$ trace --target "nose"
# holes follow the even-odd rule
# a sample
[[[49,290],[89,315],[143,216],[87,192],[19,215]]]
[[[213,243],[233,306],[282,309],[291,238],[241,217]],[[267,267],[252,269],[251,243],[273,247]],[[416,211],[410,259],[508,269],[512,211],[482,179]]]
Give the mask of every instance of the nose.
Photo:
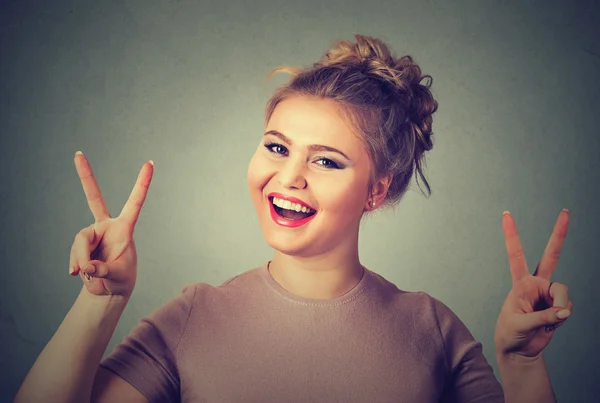
[[[285,188],[304,189],[307,184],[303,167],[305,166],[302,160],[294,161],[288,160],[285,165],[282,166],[278,173],[278,182],[281,186]]]

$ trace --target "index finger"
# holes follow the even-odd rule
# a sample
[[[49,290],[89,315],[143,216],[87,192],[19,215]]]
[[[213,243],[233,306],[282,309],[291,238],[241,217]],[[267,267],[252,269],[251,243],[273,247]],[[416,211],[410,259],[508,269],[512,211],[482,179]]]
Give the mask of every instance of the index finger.
[[[103,198],[99,187],[95,179],[90,165],[87,159],[81,151],[77,151],[74,157],[74,161],[78,175],[80,179],[90,209],[96,221],[99,221],[105,219],[110,218],[109,212]]]
[[[128,200],[120,213],[120,217],[122,217],[134,226],[137,220],[146,197],[153,173],[154,162],[150,160],[146,163],[143,166],[139,174],[136,182]]]
[[[529,275],[523,249],[518,234],[514,220],[509,212],[506,210],[503,214],[502,223],[505,237],[507,252],[508,253],[510,269],[513,281],[513,284],[520,279]]]

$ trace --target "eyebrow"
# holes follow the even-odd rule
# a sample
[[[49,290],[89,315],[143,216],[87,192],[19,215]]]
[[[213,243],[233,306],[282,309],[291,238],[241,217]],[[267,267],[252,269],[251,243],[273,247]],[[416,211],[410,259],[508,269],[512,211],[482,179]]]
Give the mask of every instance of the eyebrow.
[[[329,146],[316,144],[312,144],[308,146],[308,150],[315,151],[326,151],[338,153],[340,154],[348,160],[351,160],[348,156],[341,151],[335,148]],[[282,133],[276,130],[269,130],[263,135],[273,135],[279,138],[288,144],[292,145],[292,141],[286,136]]]

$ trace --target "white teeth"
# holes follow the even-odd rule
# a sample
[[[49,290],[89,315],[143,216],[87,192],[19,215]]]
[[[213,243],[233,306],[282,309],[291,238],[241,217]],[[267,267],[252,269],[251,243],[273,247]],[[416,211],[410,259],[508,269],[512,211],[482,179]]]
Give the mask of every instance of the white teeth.
[[[273,200],[273,204],[281,208],[289,210],[293,210],[297,212],[301,212],[306,213],[312,212],[313,210],[302,205],[298,203],[293,203],[287,200],[277,199],[279,198],[274,197]]]

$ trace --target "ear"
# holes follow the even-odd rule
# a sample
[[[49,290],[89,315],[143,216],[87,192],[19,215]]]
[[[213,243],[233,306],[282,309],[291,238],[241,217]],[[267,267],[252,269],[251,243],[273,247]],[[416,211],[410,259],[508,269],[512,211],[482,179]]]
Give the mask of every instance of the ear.
[[[382,203],[385,198],[387,194],[388,189],[391,184],[393,176],[391,174],[381,178],[375,182],[367,199],[365,209],[369,211],[375,210]]]

